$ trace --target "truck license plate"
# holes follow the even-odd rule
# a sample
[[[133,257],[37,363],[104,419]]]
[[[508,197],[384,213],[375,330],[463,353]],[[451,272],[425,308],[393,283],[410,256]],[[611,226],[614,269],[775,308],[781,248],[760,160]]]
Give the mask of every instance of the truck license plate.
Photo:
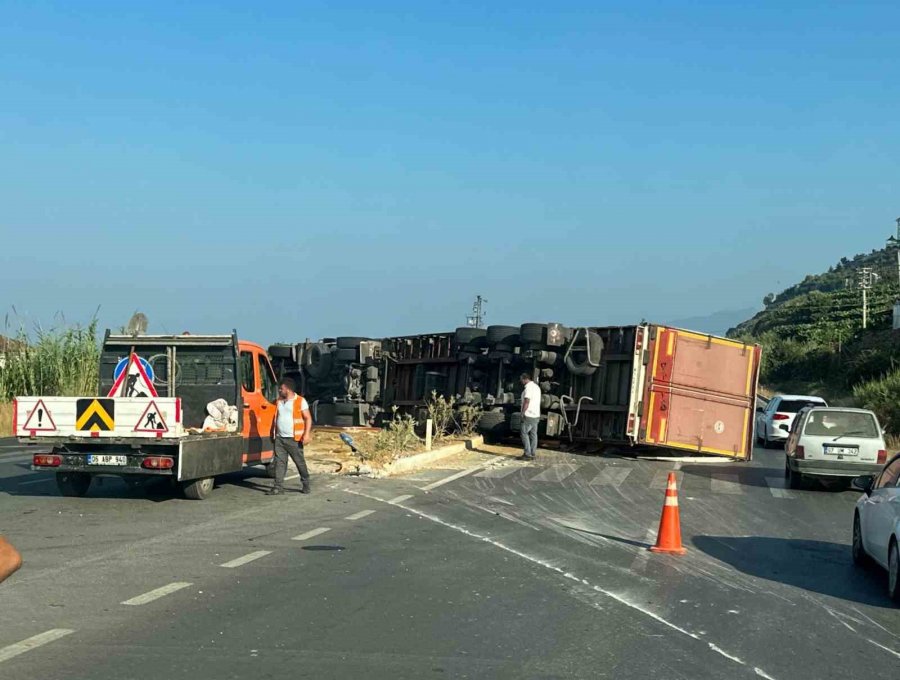
[[[851,456],[856,456],[858,453],[858,448],[854,447],[845,447],[827,446],[824,447],[824,453],[828,455]]]
[[[123,455],[93,454],[87,456],[87,463],[90,465],[100,465],[123,466],[127,465],[127,456]]]

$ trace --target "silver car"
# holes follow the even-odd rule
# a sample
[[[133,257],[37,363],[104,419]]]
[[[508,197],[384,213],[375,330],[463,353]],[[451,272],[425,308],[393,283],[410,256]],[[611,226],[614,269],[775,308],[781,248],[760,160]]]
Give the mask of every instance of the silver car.
[[[894,456],[879,475],[860,476],[853,481],[853,486],[865,493],[857,502],[854,515],[852,545],[852,554],[855,563],[860,566],[873,561],[888,571],[888,583],[889,595],[900,604],[900,454]]]
[[[825,481],[847,481],[859,475],[879,473],[886,462],[887,452],[882,429],[874,413],[868,410],[836,407],[814,407],[801,410],[797,415],[791,428],[785,448],[785,475],[791,488],[801,488],[805,480],[816,478]]]

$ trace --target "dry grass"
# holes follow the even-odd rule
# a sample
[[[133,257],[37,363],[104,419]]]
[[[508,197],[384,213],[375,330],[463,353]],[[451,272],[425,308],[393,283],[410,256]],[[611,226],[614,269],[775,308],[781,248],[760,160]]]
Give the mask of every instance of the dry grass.
[[[13,406],[11,402],[0,402],[0,437],[7,437],[12,435],[12,422]]]

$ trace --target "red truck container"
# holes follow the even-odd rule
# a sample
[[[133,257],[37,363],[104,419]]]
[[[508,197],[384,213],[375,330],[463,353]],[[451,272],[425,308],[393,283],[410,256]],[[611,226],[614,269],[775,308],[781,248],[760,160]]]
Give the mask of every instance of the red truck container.
[[[578,440],[682,450],[686,453],[707,454],[747,460],[752,457],[754,418],[761,348],[734,340],[652,324],[634,326],[590,328],[602,339],[604,348],[603,363],[593,375],[566,375],[563,392],[573,395],[573,401],[566,408],[566,417],[571,426],[573,438]]]

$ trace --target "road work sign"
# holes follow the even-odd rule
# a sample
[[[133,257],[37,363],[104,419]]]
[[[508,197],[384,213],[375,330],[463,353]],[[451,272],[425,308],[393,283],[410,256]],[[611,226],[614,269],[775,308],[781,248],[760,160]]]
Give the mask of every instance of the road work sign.
[[[152,433],[161,434],[170,431],[165,420],[164,414],[159,408],[155,401],[151,400],[137,422],[133,430],[134,432],[145,433]]]
[[[158,395],[153,383],[154,374],[152,368],[148,362],[137,355],[133,353],[130,363],[127,357],[119,361],[114,372],[114,384],[107,396],[112,397],[154,397]]]

